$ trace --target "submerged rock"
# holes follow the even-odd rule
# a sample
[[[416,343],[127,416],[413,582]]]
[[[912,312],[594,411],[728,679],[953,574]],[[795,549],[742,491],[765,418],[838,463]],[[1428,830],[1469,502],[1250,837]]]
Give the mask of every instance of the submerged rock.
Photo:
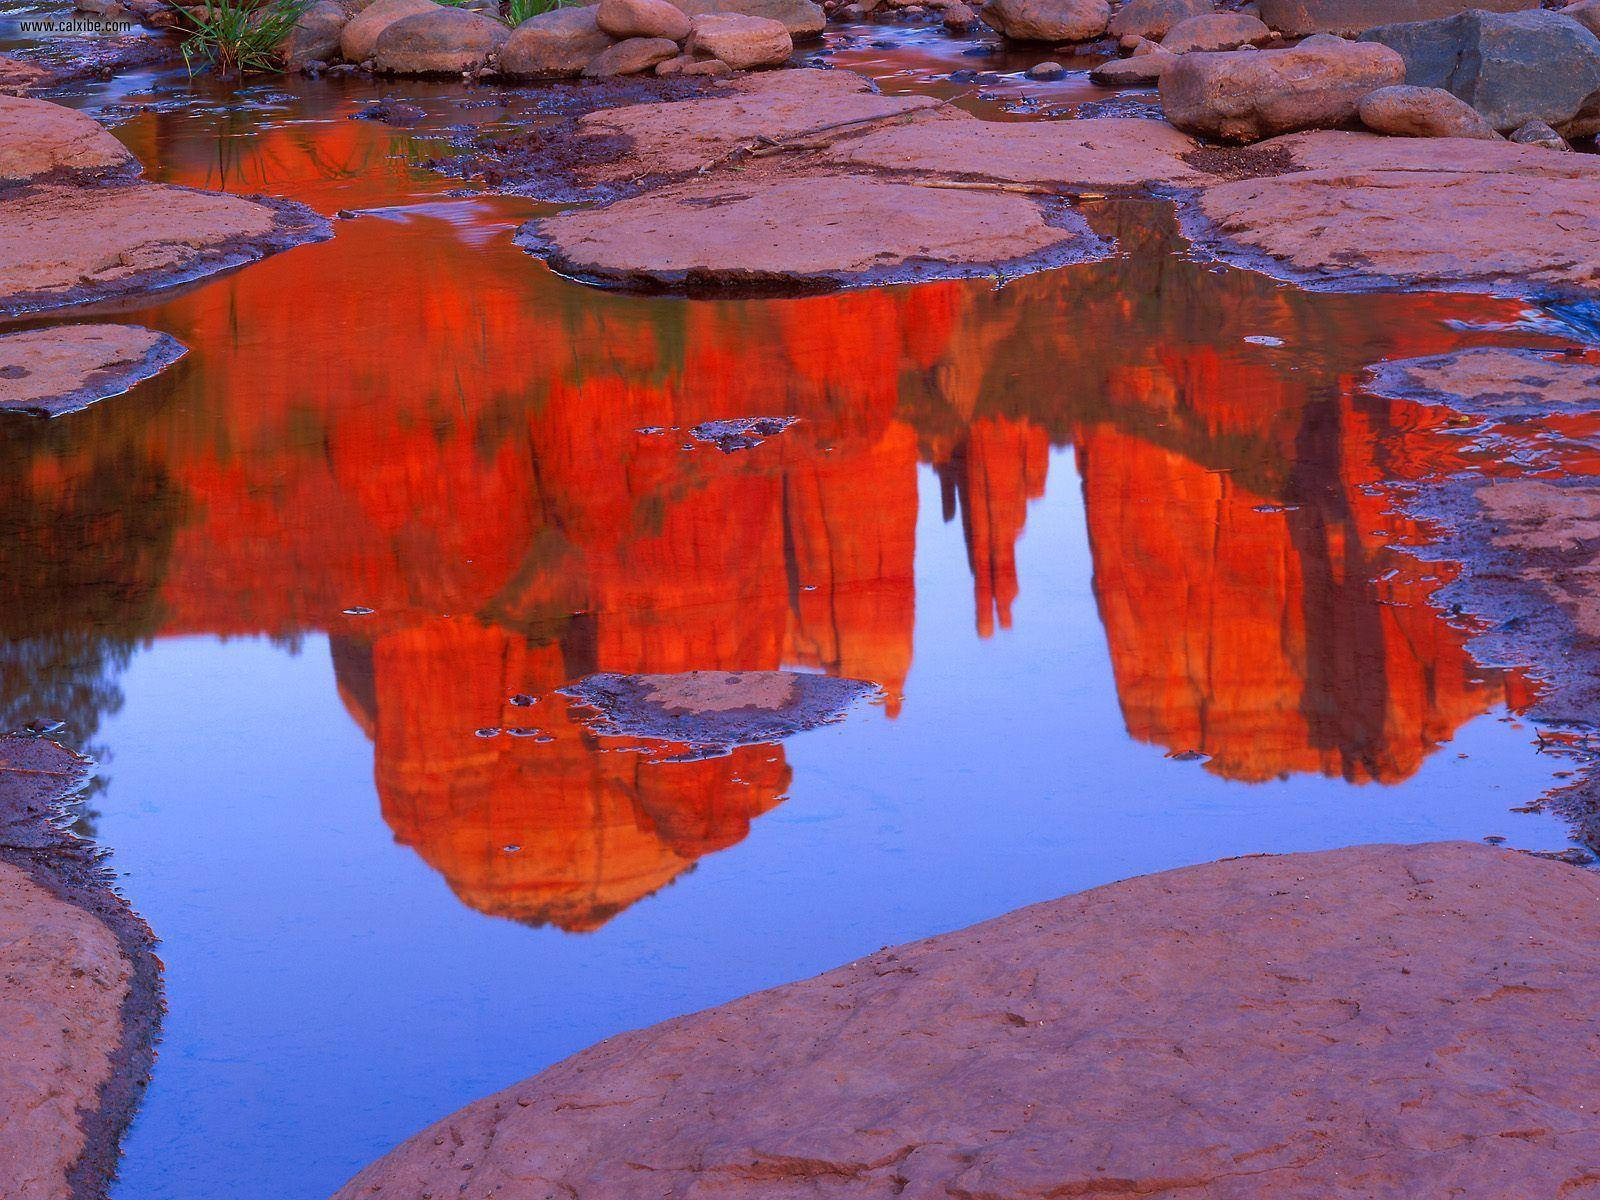
[[[1405,67],[1400,55],[1387,47],[1326,38],[1288,49],[1184,55],[1160,76],[1161,105],[1168,120],[1184,132],[1231,142],[1249,142],[1292,131],[1335,127],[1355,120],[1360,99],[1374,90],[1405,81]]]
[[[1389,45],[1404,58],[1407,83],[1446,89],[1479,111],[1497,131],[1508,132],[1535,118],[1565,132],[1581,116],[1595,117],[1588,107],[1591,100],[1600,104],[1600,38],[1573,18],[1549,11],[1506,13],[1471,11],[1446,20],[1385,25],[1362,34],[1362,41]],[[1595,132],[1584,123],[1571,132]]]
[[[597,208],[572,210],[528,223],[517,240],[547,257],[558,270],[597,282],[643,290],[796,293],[881,282],[991,274],[998,269],[1021,270],[1101,257],[1107,250],[1076,211],[1049,213],[1033,198],[983,190],[957,190],[851,175],[805,175],[768,178],[755,185],[747,178],[708,179],[672,186]]]
[[[799,418],[791,416],[767,416],[763,417],[726,419],[703,422],[693,427],[690,432],[695,439],[714,445],[725,453],[732,453],[761,445],[766,439],[781,434]]]
[[[509,31],[498,21],[471,10],[456,8],[441,8],[433,12],[420,13],[389,23],[378,36],[372,56],[375,71],[385,74],[424,76],[433,75],[457,75],[480,68],[509,39]]]
[[[0,335],[0,412],[23,412],[46,417],[77,411],[107,397],[124,392],[137,383],[157,374],[186,353],[184,346],[166,334],[134,326],[93,324],[89,325],[60,325]]]
[[[563,1194],[628,1200],[697,1194],[709,1182],[727,1200],[966,1195],[1018,1199],[1183,1194],[1230,1200],[1272,1195],[1344,1200],[1460,1194],[1503,1200],[1556,1195],[1594,1162],[1593,1096],[1600,1087],[1600,1060],[1590,1053],[1590,999],[1600,987],[1600,875],[1489,845],[1439,843],[1239,858],[1123,881],[865,957],[825,974],[607,1040],[424,1131],[354,1178],[335,1200],[410,1200],[424,1194],[523,1200]]]
[[[611,46],[611,39],[597,24],[597,6],[556,8],[522,22],[511,33],[500,52],[500,69],[503,74],[517,78],[558,78],[579,76],[591,60]]]
[[[989,0],[980,11],[984,21],[1007,37],[1018,41],[1087,41],[1098,37],[1105,32],[1111,14],[1107,0]]]
[[[138,164],[129,150],[116,137],[89,116],[60,105],[41,100],[0,94],[0,186],[44,178],[60,181],[77,180],[111,174],[138,174]]]
[[[1361,122],[1376,133],[1412,137],[1458,137],[1492,139],[1499,136],[1479,112],[1451,93],[1440,88],[1405,85],[1396,85],[1375,90],[1361,99],[1358,109]]]
[[[606,735],[648,739],[724,750],[733,746],[775,741],[840,720],[854,703],[877,692],[875,684],[823,675],[778,671],[696,671],[666,675],[594,674],[562,690],[563,694],[596,712],[587,723],[593,731]]]
[[[247,199],[231,195],[149,183],[130,182],[98,187],[31,186],[0,194],[0,314],[10,315],[99,300],[200,278],[299,243],[330,236],[329,222],[299,205]]]

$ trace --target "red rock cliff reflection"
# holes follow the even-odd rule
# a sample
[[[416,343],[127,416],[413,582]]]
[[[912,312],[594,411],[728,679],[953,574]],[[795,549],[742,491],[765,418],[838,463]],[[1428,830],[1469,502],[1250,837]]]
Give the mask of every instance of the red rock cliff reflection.
[[[146,314],[195,349],[183,367],[126,404],[108,404],[13,447],[4,485],[14,527],[6,607],[77,618],[83,588],[38,531],[126,494],[164,519],[134,522],[147,546],[114,559],[122,592],[158,597],[94,621],[103,636],[330,632],[343,699],[372,739],[384,819],[476,909],[586,931],[746,834],[751,821],[780,801],[790,778],[781,748],[749,747],[725,758],[667,767],[599,747],[548,694],[585,672],[808,667],[878,681],[897,713],[912,657],[918,465],[931,464],[967,547],[979,634],[1009,627],[1020,588],[1015,549],[1057,446],[1076,445],[1101,610],[1128,729],[1138,739],[1210,756],[1209,770],[1248,781],[1304,770],[1384,782],[1406,778],[1441,739],[1503,696],[1505,684],[1472,668],[1457,633],[1427,609],[1424,571],[1389,548],[1423,540],[1364,488],[1450,458],[1456,451],[1419,410],[1358,398],[1354,369],[1381,356],[1430,353],[1460,341],[1442,319],[1495,307],[1478,299],[1303,296],[1149,255],[1008,286],[957,283],[759,305],[622,300],[551,281],[499,237],[450,209],[343,223],[332,245],[289,253]],[[803,418],[785,434],[744,453],[684,447],[687,427],[707,418],[782,413]],[[1241,339],[1266,328],[1295,344],[1292,373]],[[478,727],[537,727],[542,737],[476,737]],[[266,139],[279,162],[295,147]]]

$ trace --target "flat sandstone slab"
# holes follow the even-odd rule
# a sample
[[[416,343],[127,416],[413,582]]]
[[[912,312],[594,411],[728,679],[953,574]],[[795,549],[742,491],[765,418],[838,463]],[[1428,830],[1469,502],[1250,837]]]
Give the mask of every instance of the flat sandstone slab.
[[[1375,394],[1452,408],[1459,412],[1507,420],[1541,417],[1565,413],[1590,414],[1600,407],[1600,366],[1551,352],[1507,347],[1474,347],[1442,355],[1390,361],[1373,366],[1367,389]]]
[[[1129,118],[1094,118],[1037,122],[927,121],[874,130],[856,139],[841,142],[829,155],[832,161],[853,166],[1047,185],[1108,188],[1166,184],[1191,184],[1208,177],[1185,162],[1184,156],[1200,148],[1196,141],[1163,122]]]
[[[774,741],[839,720],[854,703],[877,692],[876,686],[864,681],[824,675],[771,670],[738,672],[714,671],[633,675],[602,673],[589,676],[562,690],[564,694],[595,711],[588,727],[601,735],[639,737],[699,746],[723,747]]]
[[[619,181],[652,174],[674,176],[696,171],[762,139],[777,141],[827,133],[847,122],[867,123],[935,110],[940,102],[926,96],[880,96],[865,78],[852,72],[798,69],[751,74],[720,85],[706,98],[641,104],[598,111],[585,116],[576,124],[579,136],[624,139],[630,150],[622,158],[594,163],[584,174],[594,181]]]
[[[187,351],[181,344],[166,334],[135,326],[99,324],[54,326],[0,335],[0,412],[19,412],[48,417],[70,413],[124,391],[167,368]]]
[[[547,257],[557,270],[593,281],[640,290],[797,292],[876,283],[991,274],[998,270],[1017,271],[1105,257],[1109,250],[1071,209],[1050,213],[1032,197],[993,191],[942,188],[869,177],[833,175],[751,178],[732,175],[675,185],[598,208],[574,210],[528,223],[517,236],[520,243]]]
[[[1471,139],[1388,139],[1337,133],[1277,139],[1254,148],[1279,146],[1294,162],[1321,168],[1210,185],[1196,201],[1203,222],[1190,222],[1191,235],[1225,260],[1284,274],[1302,283],[1365,286],[1401,283],[1520,293],[1570,293],[1591,290],[1600,282],[1600,162],[1579,154],[1556,154],[1529,147]]]
[[[1600,875],[1483,844],[1441,843],[1235,859],[1134,879],[1028,908],[955,933],[876,953],[826,974],[608,1040],[423,1132],[356,1177],[336,1200],[533,1200],[556,1195],[636,1200],[714,1195],[725,1200],[957,1196],[1321,1200],[1459,1196],[1487,1200],[1593,1195],[1600,1149],[1593,1000],[1600,986]]]
[[[90,187],[43,185],[19,189],[0,197],[0,316],[101,300],[196,279],[261,257],[296,244],[329,236],[329,223],[301,206],[151,183],[133,182]]]

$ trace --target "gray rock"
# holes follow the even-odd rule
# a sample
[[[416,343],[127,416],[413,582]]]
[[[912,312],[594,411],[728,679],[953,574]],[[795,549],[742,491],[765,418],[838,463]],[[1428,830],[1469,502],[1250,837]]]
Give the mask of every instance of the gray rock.
[[[500,52],[500,68],[503,74],[521,78],[555,78],[579,76],[591,60],[611,45],[611,39],[597,25],[597,6],[560,8],[528,19],[514,29]]]
[[[1295,36],[1321,32],[1355,34],[1383,25],[1440,19],[1474,9],[1506,12],[1539,8],[1539,0],[1258,0],[1259,16],[1271,27],[1286,35]]]
[[[1570,147],[1565,139],[1546,123],[1540,120],[1530,120],[1509,135],[1510,140],[1519,144],[1532,145],[1558,151],[1571,151]]]
[[[672,39],[635,37],[620,41],[604,50],[586,65],[582,75],[587,78],[607,78],[641,73],[678,56],[680,47]]]
[[[1442,20],[1382,26],[1364,33],[1361,40],[1391,46],[1405,59],[1407,84],[1446,89],[1478,110],[1498,132],[1508,132],[1536,118],[1561,131],[1595,106],[1600,89],[1600,39],[1575,19],[1550,11],[1503,13],[1472,11]]]

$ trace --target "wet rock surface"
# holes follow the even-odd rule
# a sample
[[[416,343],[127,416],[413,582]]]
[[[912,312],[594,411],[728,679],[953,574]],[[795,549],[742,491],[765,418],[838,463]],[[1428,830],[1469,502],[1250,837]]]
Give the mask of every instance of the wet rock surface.
[[[328,223],[301,206],[149,183],[129,183],[85,188],[45,185],[21,188],[0,195],[0,314],[8,315],[104,299],[196,279],[330,233]]]
[[[652,739],[696,748],[702,753],[721,753],[734,746],[776,741],[841,719],[853,704],[878,692],[875,684],[825,675],[777,671],[694,671],[669,675],[593,674],[562,690],[565,695],[596,712],[588,724],[592,731],[608,736]]]
[[[185,353],[185,347],[168,335],[136,326],[98,324],[55,326],[0,335],[0,411],[50,417],[72,412],[124,391],[165,369]]]
[[[84,780],[83,761],[54,743],[36,738],[0,737],[0,1130],[0,1192],[10,1200],[61,1200],[103,1195],[115,1169],[118,1144],[150,1066],[154,1029],[159,1016],[158,970],[148,929],[111,890],[108,876],[90,849],[58,827],[63,804]]]
[[[756,447],[768,439],[782,433],[799,418],[791,416],[764,416],[762,417],[725,419],[704,422],[693,427],[690,432],[695,439],[715,446],[727,454]]]
[[[1280,272],[1309,285],[1360,287],[1403,283],[1527,294],[1585,291],[1600,281],[1600,162],[1511,143],[1452,138],[1402,140],[1335,132],[1281,140],[1273,147],[1316,169],[1221,183],[1202,190],[1197,202],[1200,220],[1189,228],[1200,243],[1228,261]]]
[[[37,180],[66,181],[137,172],[138,166],[131,153],[117,138],[87,115],[46,101],[0,94],[0,186]]]
[[[985,190],[960,190],[858,176],[821,174],[751,181],[747,178],[712,179],[672,186],[596,208],[571,211],[530,223],[517,235],[520,243],[548,258],[558,271],[630,289],[779,294],[885,282],[995,274],[1092,260],[1110,251],[1075,211],[1047,209],[1034,198]]]
[[[1030,1197],[1191,1194],[1233,1200],[1273,1195],[1327,1198],[1467,1194],[1486,1200],[1583,1193],[1600,1139],[1591,1106],[1600,1071],[1589,1052],[1588,998],[1600,983],[1600,876],[1550,861],[1477,844],[1437,843],[1236,859],[1123,881],[867,957],[823,975],[606,1041],[427,1130],[354,1178],[337,1200],[405,1200],[422,1195],[520,1200],[557,1194],[651,1197],[692,1194],[710,1181],[726,1197],[949,1195]]]

